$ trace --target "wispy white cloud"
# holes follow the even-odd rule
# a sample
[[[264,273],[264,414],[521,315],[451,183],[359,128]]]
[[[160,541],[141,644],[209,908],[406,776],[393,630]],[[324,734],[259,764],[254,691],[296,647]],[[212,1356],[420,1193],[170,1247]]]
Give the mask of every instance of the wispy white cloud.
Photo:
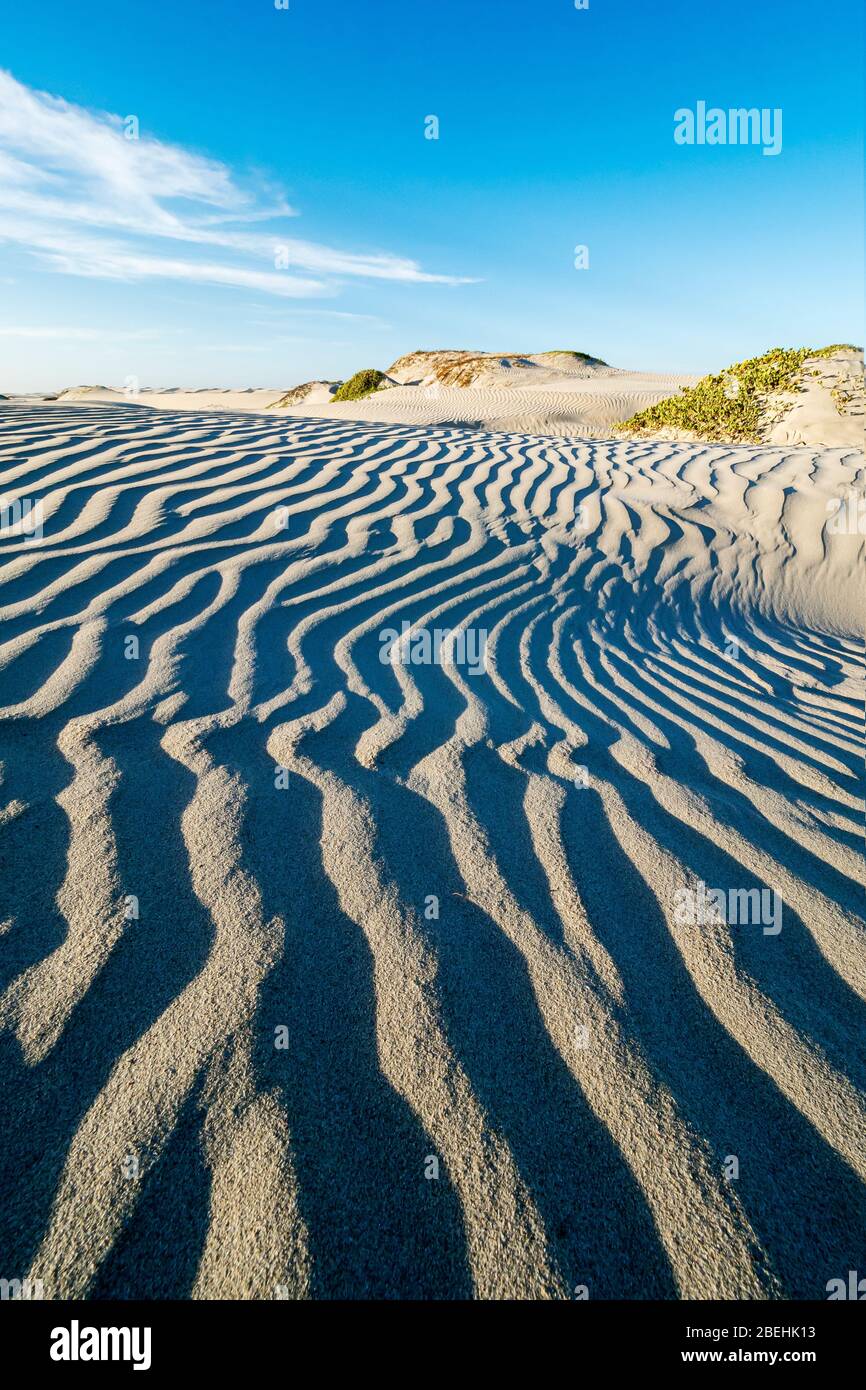
[[[243,288],[286,299],[333,295],[344,278],[363,278],[415,283],[466,284],[465,277],[431,274],[410,259],[390,254],[347,251],[261,230],[261,224],[297,215],[280,190],[242,185],[225,164],[138,132],[139,138],[127,139],[128,118],[85,110],[62,99],[30,89],[0,69],[0,241],[23,247],[51,272],[131,282],[160,278]]]
[[[124,330],[68,325],[1,325],[0,336],[18,340],[25,339],[69,341],[144,340],[161,338],[166,330]]]
[[[363,322],[379,328],[389,328],[391,325],[377,315],[348,311],[320,308],[298,307],[255,305],[256,313],[265,316],[249,320],[253,324],[259,326],[273,327],[273,316],[269,319],[266,315],[277,316],[280,322],[286,321],[290,318],[305,317],[337,319]]]

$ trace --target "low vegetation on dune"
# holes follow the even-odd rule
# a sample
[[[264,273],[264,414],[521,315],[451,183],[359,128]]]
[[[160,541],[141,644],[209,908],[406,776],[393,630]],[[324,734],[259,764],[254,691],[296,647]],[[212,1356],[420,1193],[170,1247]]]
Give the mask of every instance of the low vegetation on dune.
[[[480,373],[489,368],[492,362],[501,360],[486,354],[474,354],[466,353],[442,358],[434,362],[432,370],[437,382],[443,386],[466,387],[472,385]]]
[[[592,355],[572,350],[552,350],[537,354],[483,353],[442,354],[441,360],[434,363],[433,371],[440,384],[450,386],[468,386],[473,384],[480,374],[498,366],[505,367],[525,367],[531,369],[540,365],[542,360],[552,358],[568,358],[582,366],[603,367],[607,364]]]
[[[830,357],[840,351],[860,351],[849,344],[837,344],[822,348],[772,349],[762,355],[733,365],[720,373],[705,376],[694,387],[682,387],[679,395],[665,399],[643,410],[615,427],[620,431],[634,433],[650,433],[667,429],[681,430],[711,441],[760,443],[763,414],[768,398],[780,392],[797,392],[800,388],[804,364],[810,359]]]
[[[403,380],[404,384],[435,384],[448,387],[468,387],[482,382],[488,385],[490,374],[517,367],[529,371],[541,367],[573,374],[573,368],[606,368],[608,364],[594,355],[574,350],[557,350],[524,353],[445,349],[431,349],[412,352],[399,357],[388,370],[391,377]]]
[[[352,401],[360,399],[375,392],[386,379],[386,374],[378,369],[368,368],[357,372],[351,377],[342,383],[332,397],[332,401]]]
[[[319,388],[326,389],[333,386],[339,387],[340,382],[325,380],[315,380],[303,383],[291,389],[272,404],[276,408],[287,408],[304,402]]]
[[[609,364],[593,355],[581,351],[573,350],[547,350],[536,355],[540,357],[567,357],[572,358],[585,365],[598,366],[608,366]]]

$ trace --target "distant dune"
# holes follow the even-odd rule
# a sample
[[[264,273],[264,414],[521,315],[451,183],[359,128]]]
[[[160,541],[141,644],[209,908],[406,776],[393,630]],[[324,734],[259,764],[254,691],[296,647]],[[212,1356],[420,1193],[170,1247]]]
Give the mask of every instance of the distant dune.
[[[279,393],[272,389],[243,388],[239,389],[209,388],[190,389],[182,388],[155,389],[145,387],[134,391],[97,386],[79,386],[65,389],[55,398],[62,403],[96,404],[119,403],[171,410],[221,410],[262,412],[272,407]]]
[[[622,371],[586,354],[566,351],[535,354],[481,354],[458,351],[428,351],[406,354],[388,368],[380,389],[361,399],[341,402],[331,399],[340,382],[314,380],[282,392],[275,390],[160,390],[144,387],[133,393],[96,386],[69,387],[57,398],[65,402],[113,402],[172,409],[280,412],[302,417],[426,425],[455,423],[499,430],[552,435],[608,436],[616,423],[697,381],[697,377]]]
[[[671,391],[672,381],[538,355],[532,366],[481,364],[470,386],[396,386],[304,419],[215,392],[141,394],[136,405],[72,393],[51,404],[6,403],[0,411],[0,491],[38,504],[42,539],[0,532],[0,1089],[0,1272],[42,1281],[46,1298],[824,1298],[827,1279],[866,1267],[866,946],[863,927],[863,456],[857,449],[550,438],[551,428],[598,429]],[[459,411],[493,422],[497,431],[439,423]],[[383,410],[414,415],[399,425],[356,417]]]
[[[338,386],[340,382],[334,381],[314,380],[293,388],[278,399],[272,402],[269,408],[276,409],[286,409],[304,404],[311,405],[326,403],[330,400]]]
[[[563,378],[588,377],[596,373],[607,374],[612,370],[601,360],[584,353],[569,351],[528,354],[473,353],[462,350],[415,351],[401,357],[387,369],[388,376],[396,379],[400,384],[426,387],[434,385],[472,387],[507,386],[512,388],[531,389],[554,382],[563,385]]]
[[[423,426],[452,424],[501,431],[565,437],[605,438],[620,430],[635,437],[733,443],[810,444],[858,448],[863,444],[866,409],[862,351],[836,347],[811,356],[774,350],[780,363],[796,362],[780,389],[759,389],[747,372],[755,363],[775,360],[773,353],[704,378],[622,370],[580,351],[556,351],[533,354],[474,353],[461,350],[416,351],[398,358],[380,377],[377,388],[357,399],[335,400],[340,381],[312,380],[282,392],[271,389],[220,390],[141,389],[133,393],[96,386],[69,387],[57,399],[66,402],[115,402],[171,409],[279,412],[303,418],[338,419]],[[758,417],[745,429],[728,397],[745,381],[759,405]]]

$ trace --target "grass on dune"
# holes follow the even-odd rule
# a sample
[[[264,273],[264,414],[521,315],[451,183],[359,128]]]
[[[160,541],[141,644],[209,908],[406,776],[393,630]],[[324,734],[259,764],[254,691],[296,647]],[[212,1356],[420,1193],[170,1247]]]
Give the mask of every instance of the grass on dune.
[[[708,440],[758,443],[760,439],[761,409],[766,397],[777,392],[797,389],[803,363],[810,358],[828,357],[841,350],[858,350],[847,344],[837,344],[822,348],[772,349],[760,356],[735,364],[722,372],[704,377],[693,387],[682,388],[678,396],[667,398],[640,412],[615,427],[621,431],[649,431],[672,427],[695,433]]]
[[[585,352],[574,350],[547,350],[536,355],[547,357],[555,356],[564,357],[571,357],[577,359],[583,363],[602,366],[608,365],[605,361]]]
[[[332,401],[351,401],[360,399],[374,393],[385,379],[385,373],[377,369],[369,368],[357,372],[351,377],[342,383],[332,397]]]

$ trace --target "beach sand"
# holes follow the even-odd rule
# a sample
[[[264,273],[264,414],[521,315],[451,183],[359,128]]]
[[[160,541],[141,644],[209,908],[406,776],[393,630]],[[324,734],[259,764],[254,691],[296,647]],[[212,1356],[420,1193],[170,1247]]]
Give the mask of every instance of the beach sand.
[[[575,403],[510,404],[482,429],[450,424],[459,400],[472,421],[472,391],[396,387],[370,402],[295,417],[197,402],[5,404],[0,409],[0,493],[41,502],[42,540],[0,535],[0,1088],[0,1273],[42,1282],[46,1298],[825,1298],[826,1281],[866,1267],[866,982],[862,887],[863,641],[862,533],[831,522],[835,503],[863,493],[863,458],[854,449],[549,438],[536,425]],[[483,666],[382,662],[384,630],[448,630],[486,634]],[[682,902],[702,888],[765,893],[780,915],[753,921],[683,921]],[[621,382],[613,375],[578,387],[587,433],[603,429]],[[362,418],[412,390],[429,413],[396,425]]]
[[[61,403],[142,405],[158,409],[249,411],[295,417],[422,426],[456,424],[496,430],[553,435],[609,436],[612,425],[698,381],[696,376],[571,366],[566,356],[555,366],[545,365],[545,354],[525,368],[502,366],[498,358],[478,373],[478,380],[467,386],[442,384],[428,368],[441,354],[410,354],[389,370],[397,384],[360,400],[333,402],[326,384],[315,382],[287,393],[276,388],[165,390],[143,387],[133,393],[106,387],[90,386],[66,389],[60,396]],[[414,369],[401,369],[401,363],[414,364]]]

